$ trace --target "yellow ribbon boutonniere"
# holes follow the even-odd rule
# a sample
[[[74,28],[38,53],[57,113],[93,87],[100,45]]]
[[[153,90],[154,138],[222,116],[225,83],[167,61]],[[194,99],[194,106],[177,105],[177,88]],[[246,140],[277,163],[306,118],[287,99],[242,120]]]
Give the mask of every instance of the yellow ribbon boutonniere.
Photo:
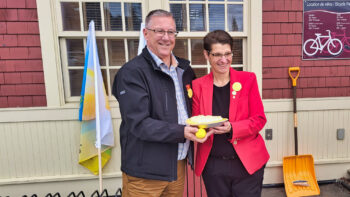
[[[233,83],[232,88],[233,90],[232,93],[234,99],[236,95],[238,91],[239,91],[243,88],[242,87],[241,83],[237,82]]]
[[[191,99],[193,95],[193,92],[189,83],[187,86],[186,84],[187,94],[188,92],[188,97]]]
[[[241,90],[242,86],[241,83],[237,82],[235,82],[232,86],[233,90],[237,92]]]

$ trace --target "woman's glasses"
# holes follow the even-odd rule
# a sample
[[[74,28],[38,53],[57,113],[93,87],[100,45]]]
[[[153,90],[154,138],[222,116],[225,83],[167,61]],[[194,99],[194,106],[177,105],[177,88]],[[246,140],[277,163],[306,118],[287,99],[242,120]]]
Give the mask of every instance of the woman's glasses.
[[[210,53],[208,50],[208,54],[212,55],[215,59],[222,59],[220,58],[225,57],[227,59],[232,58],[233,54],[232,52],[228,52],[224,54],[220,53]]]

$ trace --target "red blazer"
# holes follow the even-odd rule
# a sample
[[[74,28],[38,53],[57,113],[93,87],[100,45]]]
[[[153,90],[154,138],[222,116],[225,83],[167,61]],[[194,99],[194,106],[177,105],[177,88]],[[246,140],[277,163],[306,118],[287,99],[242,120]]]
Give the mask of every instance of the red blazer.
[[[265,143],[259,132],[264,126],[266,122],[266,119],[262,102],[259,92],[256,77],[254,73],[241,71],[235,71],[232,67],[230,70],[230,98],[229,121],[232,127],[232,138],[231,143],[249,174],[252,174],[266,164],[270,156],[269,155],[266,148]],[[209,74],[197,79],[192,82],[193,94],[193,116],[200,115],[212,115],[213,82],[213,73]],[[204,143],[198,143],[197,148],[195,166],[195,172],[197,176],[200,176],[207,161],[213,142],[214,134]],[[235,98],[233,98],[233,88],[232,86],[235,82],[239,82],[241,85],[241,90],[236,92]]]

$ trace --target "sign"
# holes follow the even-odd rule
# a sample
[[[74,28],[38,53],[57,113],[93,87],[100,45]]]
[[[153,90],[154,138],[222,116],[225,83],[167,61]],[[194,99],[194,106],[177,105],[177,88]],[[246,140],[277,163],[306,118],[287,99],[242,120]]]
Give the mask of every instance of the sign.
[[[303,59],[350,59],[350,0],[304,0],[303,5],[303,18],[304,22],[303,35],[303,46],[302,44]]]

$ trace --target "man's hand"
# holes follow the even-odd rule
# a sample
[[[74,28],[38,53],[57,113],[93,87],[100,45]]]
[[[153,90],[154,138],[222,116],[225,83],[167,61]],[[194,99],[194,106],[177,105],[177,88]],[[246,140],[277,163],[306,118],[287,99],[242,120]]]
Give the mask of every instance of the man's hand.
[[[198,128],[189,126],[185,126],[184,131],[184,136],[185,138],[195,142],[201,143],[205,142],[208,138],[208,137],[214,133],[214,131],[209,131],[207,132],[205,137],[201,139],[197,138],[196,135],[195,135],[198,130]]]

